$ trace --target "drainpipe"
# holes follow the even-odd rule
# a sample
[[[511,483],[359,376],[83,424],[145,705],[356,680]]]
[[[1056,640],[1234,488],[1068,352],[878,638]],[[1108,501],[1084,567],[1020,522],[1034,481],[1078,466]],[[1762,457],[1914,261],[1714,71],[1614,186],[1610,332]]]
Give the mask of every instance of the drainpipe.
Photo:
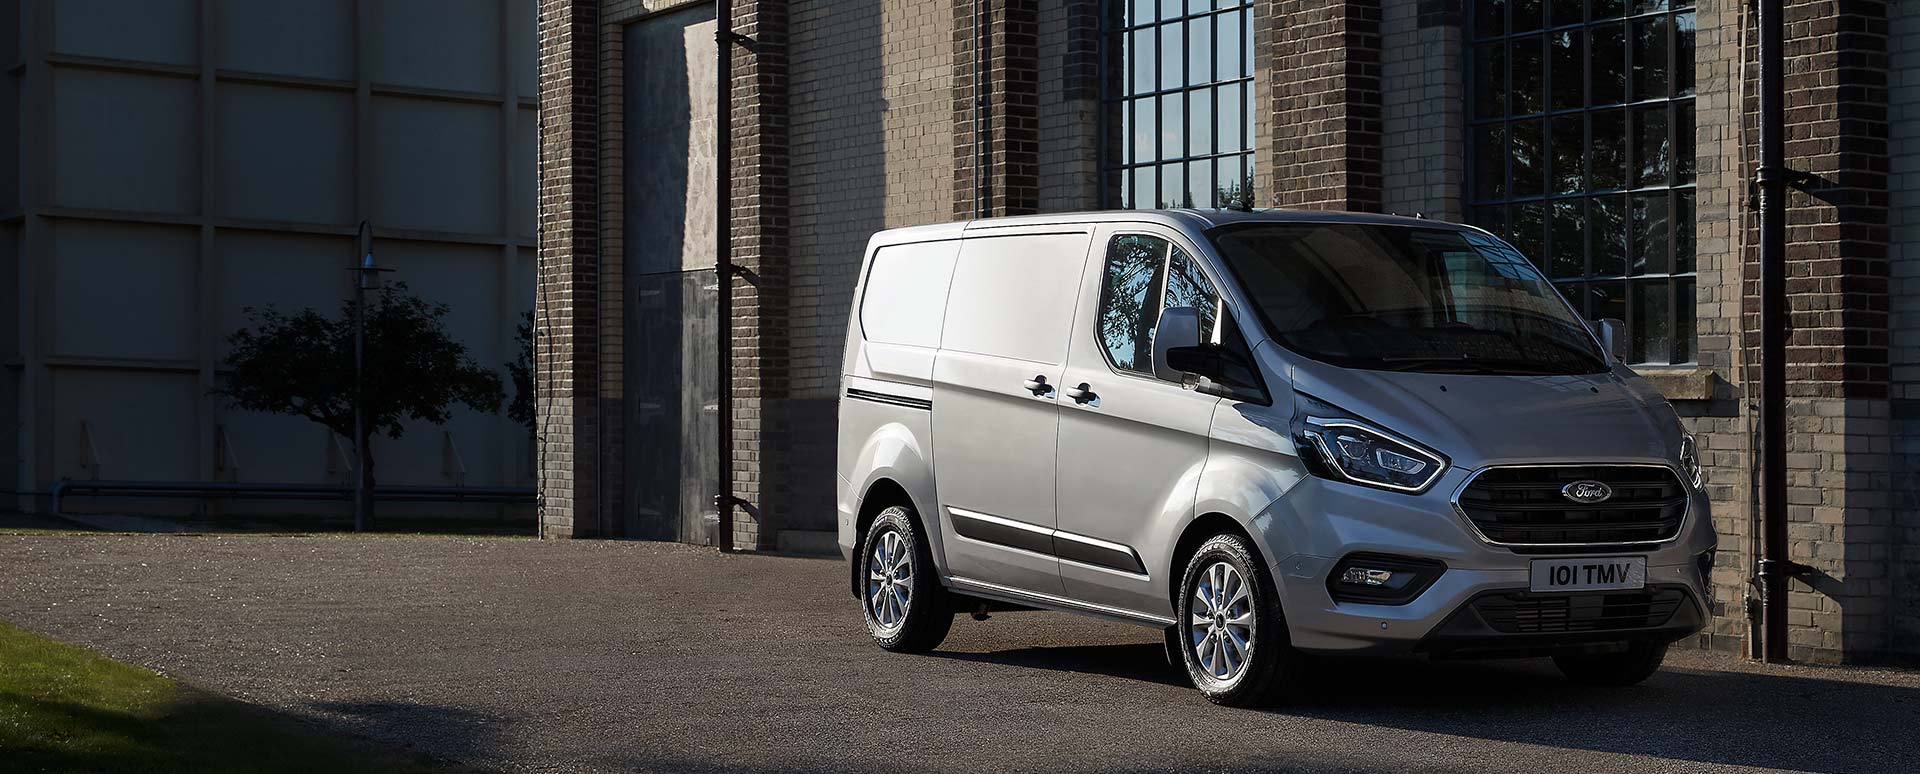
[[[733,552],[733,511],[739,500],[735,497],[732,464],[733,449],[732,370],[733,359],[731,283],[735,268],[731,261],[731,166],[732,48],[736,40],[732,24],[732,0],[716,0],[717,97],[715,121],[715,272],[717,283],[718,350],[717,377],[717,491],[713,499],[718,512],[718,539],[720,551]]]
[[[1788,558],[1786,483],[1786,349],[1787,331],[1785,218],[1787,185],[1796,176],[1785,167],[1783,84],[1783,25],[1781,0],[1758,0],[1760,89],[1759,100],[1759,165],[1756,178],[1760,233],[1761,309],[1761,446],[1762,550],[1758,570],[1762,594],[1762,660],[1770,663],[1788,661],[1788,578],[1802,569]]]

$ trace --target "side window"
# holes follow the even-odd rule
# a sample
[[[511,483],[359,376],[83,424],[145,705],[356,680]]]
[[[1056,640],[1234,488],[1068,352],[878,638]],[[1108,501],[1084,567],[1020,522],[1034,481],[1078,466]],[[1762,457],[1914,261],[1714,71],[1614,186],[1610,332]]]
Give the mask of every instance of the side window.
[[[1164,240],[1142,235],[1123,235],[1113,239],[1105,262],[1099,315],[1098,334],[1110,360],[1117,369],[1151,375],[1151,329],[1159,314],[1160,278],[1170,244]]]
[[[1220,309],[1218,293],[1192,258],[1176,246],[1171,249],[1165,298],[1165,306],[1169,308],[1186,306],[1195,308],[1199,313],[1201,324],[1201,341],[1217,343],[1216,333],[1217,321]]]
[[[1098,319],[1098,336],[1114,368],[1144,375],[1152,375],[1152,339],[1155,326],[1163,307],[1191,306],[1199,311],[1202,322],[1202,341],[1215,341],[1220,306],[1217,291],[1186,251],[1162,238],[1144,235],[1121,235],[1112,240],[1105,263]]]

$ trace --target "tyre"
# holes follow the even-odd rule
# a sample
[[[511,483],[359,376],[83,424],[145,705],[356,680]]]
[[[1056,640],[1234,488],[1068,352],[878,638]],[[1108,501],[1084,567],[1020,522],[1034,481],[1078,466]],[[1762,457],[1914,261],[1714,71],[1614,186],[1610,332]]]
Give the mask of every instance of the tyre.
[[[1180,653],[1190,679],[1212,703],[1237,707],[1265,706],[1284,702],[1297,694],[1303,676],[1302,655],[1292,647],[1272,576],[1242,537],[1224,533],[1203,543],[1189,561],[1181,583],[1182,594],[1176,605]]]
[[[1553,661],[1566,678],[1575,683],[1600,686],[1628,686],[1640,683],[1656,672],[1663,661],[1668,648],[1667,643],[1633,642],[1624,651],[1600,654],[1591,654],[1567,651],[1554,653]]]
[[[886,650],[900,652],[921,652],[933,649],[946,637],[953,620],[952,604],[940,582],[931,560],[931,548],[912,516],[911,507],[894,505],[881,512],[870,526],[861,549],[861,577],[866,578],[862,601],[867,628],[874,641]]]

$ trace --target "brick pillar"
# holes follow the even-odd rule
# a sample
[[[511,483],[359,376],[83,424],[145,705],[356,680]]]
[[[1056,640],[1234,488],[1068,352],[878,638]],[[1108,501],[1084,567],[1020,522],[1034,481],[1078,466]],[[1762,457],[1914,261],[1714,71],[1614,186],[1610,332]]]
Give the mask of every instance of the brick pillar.
[[[1793,582],[1790,600],[1790,653],[1793,658],[1820,661],[1856,661],[1881,656],[1890,645],[1892,509],[1889,438],[1886,3],[1868,0],[1791,0],[1786,3],[1786,150],[1789,168],[1813,175],[1811,183],[1788,197],[1787,261],[1790,329],[1787,347],[1788,409],[1788,506],[1791,559],[1813,567],[1815,574]],[[1759,361],[1757,231],[1750,230],[1744,330],[1753,368]],[[1749,89],[1748,122],[1756,121],[1757,99]]]
[[[733,339],[734,495],[749,503],[734,513],[734,548],[753,549],[772,546],[784,505],[792,500],[788,483],[790,436],[782,407],[790,396],[788,318],[788,171],[789,167],[788,68],[789,0],[735,0],[734,30],[750,41],[733,49],[732,164],[732,261],[753,274],[733,281]]]
[[[954,216],[959,219],[1027,214],[1039,212],[1038,62],[1039,54],[1037,0],[954,0]],[[986,56],[983,67],[977,55],[982,38],[981,26],[985,27]]]
[[[538,11],[540,58],[538,294],[536,300],[536,373],[540,535],[544,537],[583,537],[599,535],[597,401],[599,368],[596,305],[599,278],[598,183],[598,73],[597,48],[598,0],[541,0]]]
[[[1263,25],[1257,44],[1268,48],[1260,70],[1270,107],[1271,163],[1274,203],[1281,207],[1367,211],[1380,211],[1382,202],[1381,160],[1382,156],[1381,27],[1380,0],[1266,0],[1255,16]]]

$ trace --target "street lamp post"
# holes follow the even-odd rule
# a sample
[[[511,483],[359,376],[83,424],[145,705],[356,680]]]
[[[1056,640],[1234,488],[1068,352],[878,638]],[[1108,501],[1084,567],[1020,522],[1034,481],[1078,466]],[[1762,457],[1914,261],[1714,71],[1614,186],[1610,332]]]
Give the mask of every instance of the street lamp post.
[[[380,273],[394,270],[376,266],[372,249],[372,229],[369,221],[362,221],[358,230],[359,261],[349,269],[355,273],[354,318],[354,383],[353,400],[355,464],[353,489],[354,509],[354,528],[356,532],[365,532],[369,527],[370,501],[372,494],[366,487],[366,468],[367,460],[364,399],[365,299],[367,289],[377,286]]]

